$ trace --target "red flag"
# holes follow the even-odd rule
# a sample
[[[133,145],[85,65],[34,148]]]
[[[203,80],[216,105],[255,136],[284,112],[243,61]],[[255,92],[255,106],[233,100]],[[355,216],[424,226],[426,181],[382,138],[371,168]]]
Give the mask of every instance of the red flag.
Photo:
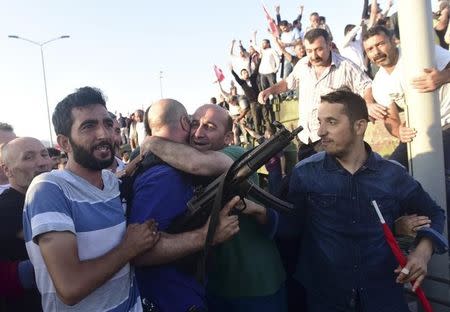
[[[223,73],[221,69],[215,65],[214,66],[214,71],[218,81],[219,82],[223,81],[224,79],[225,78]]]
[[[400,248],[392,232],[387,224],[386,224],[384,219],[375,200],[373,199],[372,204],[376,211],[382,225],[383,230],[386,240],[392,251],[399,264],[403,268],[407,263],[407,259]],[[432,312],[432,308],[421,287],[418,287],[415,292],[424,309],[425,312]],[[414,284],[415,280],[410,283]]]
[[[274,21],[271,17],[266,8],[264,5],[265,4],[262,4],[264,12],[265,12],[266,19],[268,20],[270,31],[271,29],[272,34],[274,34],[277,38],[279,35],[279,33],[278,28]]]

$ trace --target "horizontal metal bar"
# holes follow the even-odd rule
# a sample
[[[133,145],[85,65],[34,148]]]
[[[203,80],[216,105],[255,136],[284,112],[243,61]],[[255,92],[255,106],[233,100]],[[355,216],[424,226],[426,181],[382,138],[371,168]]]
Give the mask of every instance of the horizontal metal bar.
[[[441,299],[426,295],[427,298],[430,302],[439,304],[440,305],[447,306],[445,307],[450,307],[450,301],[448,301]],[[416,294],[409,289],[405,289],[406,292],[411,295],[416,299],[418,298],[414,296]]]
[[[443,284],[450,285],[450,280],[448,279],[443,278],[430,275],[428,275],[427,274],[426,279],[428,279],[432,281],[438,282]]]

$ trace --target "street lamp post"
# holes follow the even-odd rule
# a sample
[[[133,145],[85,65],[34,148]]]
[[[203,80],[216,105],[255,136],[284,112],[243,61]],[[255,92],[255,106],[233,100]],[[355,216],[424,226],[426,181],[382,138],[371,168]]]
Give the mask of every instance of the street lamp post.
[[[159,72],[160,76],[159,74],[160,88],[160,94],[162,100],[163,97],[163,92],[162,85],[163,71],[161,71]]]
[[[65,35],[61,36],[48,40],[44,42],[38,42],[25,38],[15,35],[10,35],[7,37],[14,39],[18,39],[23,40],[38,46],[40,47],[42,66],[43,73],[44,87],[46,104],[47,112],[48,124],[50,143],[51,147],[53,147],[53,143],[51,125],[50,110],[49,106],[47,89],[46,76],[44,57],[43,48],[45,45],[51,42],[62,39],[70,38],[70,36],[69,35]]]

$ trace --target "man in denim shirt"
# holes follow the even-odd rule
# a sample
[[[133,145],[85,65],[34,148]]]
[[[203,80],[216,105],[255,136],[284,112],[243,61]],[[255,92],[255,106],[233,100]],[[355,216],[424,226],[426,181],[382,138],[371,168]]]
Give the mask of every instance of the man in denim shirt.
[[[251,210],[246,213],[263,215],[278,226],[278,234],[283,235],[303,234],[302,248],[295,277],[307,288],[309,311],[355,311],[398,312],[409,311],[403,296],[403,284],[415,279],[414,290],[420,285],[426,275],[428,262],[437,246],[430,231],[442,233],[445,217],[443,211],[411,176],[397,163],[386,160],[372,151],[370,147],[363,139],[368,121],[367,107],[362,97],[343,89],[322,96],[318,112],[319,128],[318,133],[325,151],[317,154],[299,163],[293,171],[290,183],[289,197],[295,208],[296,218],[280,216],[279,220],[274,213],[263,210]],[[391,228],[398,217],[406,213],[417,213],[428,216],[431,220],[431,228],[418,235],[415,249],[408,257],[408,262],[402,272],[385,239],[380,222],[371,203],[375,199],[387,223]]]

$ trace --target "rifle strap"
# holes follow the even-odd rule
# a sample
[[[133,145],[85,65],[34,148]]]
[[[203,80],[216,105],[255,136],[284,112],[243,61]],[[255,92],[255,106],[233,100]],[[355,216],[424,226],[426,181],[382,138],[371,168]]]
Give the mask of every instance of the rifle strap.
[[[211,248],[213,245],[213,240],[218,224],[220,211],[222,207],[223,203],[223,193],[227,174],[223,174],[217,189],[217,192],[215,196],[210,218],[207,235],[206,236],[204,248],[200,263],[201,265],[199,272],[199,280],[203,282],[206,281],[207,259],[209,255]]]

